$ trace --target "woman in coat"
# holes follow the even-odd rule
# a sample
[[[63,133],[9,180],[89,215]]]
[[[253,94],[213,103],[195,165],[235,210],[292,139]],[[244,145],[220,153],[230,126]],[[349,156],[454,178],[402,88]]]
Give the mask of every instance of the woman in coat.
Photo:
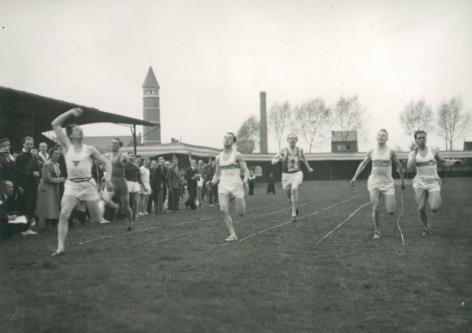
[[[36,209],[36,214],[40,220],[44,220],[45,227],[48,227],[52,220],[58,220],[61,208],[60,205],[60,184],[64,183],[65,179],[61,174],[60,169],[59,162],[61,151],[59,147],[55,147],[50,150],[50,159],[43,165],[42,176],[38,189],[38,197]]]

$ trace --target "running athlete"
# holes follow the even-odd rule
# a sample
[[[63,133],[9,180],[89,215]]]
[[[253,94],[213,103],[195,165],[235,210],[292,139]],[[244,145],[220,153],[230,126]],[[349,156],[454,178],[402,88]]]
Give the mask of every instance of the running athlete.
[[[132,230],[132,218],[133,214],[130,207],[129,198],[128,188],[125,176],[125,168],[127,164],[128,160],[128,155],[120,150],[123,145],[122,141],[118,138],[114,138],[111,142],[111,152],[104,155],[110,162],[112,167],[111,172],[111,181],[113,185],[115,194],[114,197],[119,202],[120,206],[121,213],[125,215],[128,220],[128,225],[127,230],[128,232]]]
[[[298,201],[299,197],[298,193],[298,189],[301,185],[303,181],[303,173],[300,167],[300,162],[303,161],[309,173],[312,173],[313,171],[305,157],[303,150],[297,146],[298,138],[293,132],[287,136],[288,146],[280,151],[272,160],[272,165],[277,164],[280,160],[282,163],[282,187],[286,192],[291,208],[291,213],[292,221],[294,222],[299,214],[298,205]]]
[[[61,211],[58,224],[58,243],[56,251],[51,255],[55,256],[65,253],[65,243],[68,231],[68,220],[73,210],[79,202],[84,201],[90,214],[91,221],[99,222],[99,209],[98,205],[99,197],[95,182],[91,176],[93,158],[105,164],[106,176],[105,180],[107,189],[111,190],[113,186],[110,180],[111,168],[110,162],[101,155],[95,147],[83,144],[83,130],[78,126],[74,125],[67,127],[67,136],[64,132],[62,125],[70,116],[78,117],[84,112],[79,108],[73,108],[54,119],[51,124],[55,132],[58,141],[63,148],[63,152],[67,169],[67,173],[68,177],[65,183],[64,191],[61,203]]]
[[[447,167],[449,167],[457,163],[462,163],[462,161],[455,159],[450,159],[446,160],[439,155],[439,151],[430,148],[426,146],[426,139],[427,135],[425,131],[421,130],[417,130],[414,134],[416,149],[409,153],[407,165],[407,169],[416,168],[416,175],[413,180],[413,187],[415,192],[415,196],[420,219],[423,225],[423,236],[430,232],[430,226],[428,222],[428,217],[426,213],[426,204],[428,203],[430,210],[434,213],[438,211],[441,205],[440,187],[441,181],[437,172],[437,164],[438,162]]]
[[[233,133],[229,132],[224,135],[224,151],[215,157],[216,167],[215,174],[212,180],[214,186],[219,180],[218,189],[218,194],[221,217],[231,235],[225,241],[234,241],[238,239],[233,226],[232,219],[229,213],[229,207],[230,199],[234,197],[235,204],[238,215],[243,216],[246,208],[245,201],[245,187],[247,187],[247,183],[249,172],[241,153],[237,152],[233,147],[237,139]],[[241,171],[244,171],[244,179],[241,181]]]
[[[351,185],[354,185],[357,178],[371,160],[372,162],[372,168],[371,173],[368,179],[367,185],[370,195],[370,201],[372,205],[372,217],[374,228],[374,234],[373,239],[380,239],[380,228],[379,224],[380,204],[383,197],[385,204],[385,208],[388,214],[393,215],[396,208],[396,203],[394,181],[392,174],[392,161],[395,163],[397,172],[400,176],[402,184],[401,187],[404,191],[404,178],[403,169],[395,151],[390,149],[387,145],[388,137],[388,132],[384,129],[380,129],[377,134],[377,147],[369,151],[358,167],[351,181]]]

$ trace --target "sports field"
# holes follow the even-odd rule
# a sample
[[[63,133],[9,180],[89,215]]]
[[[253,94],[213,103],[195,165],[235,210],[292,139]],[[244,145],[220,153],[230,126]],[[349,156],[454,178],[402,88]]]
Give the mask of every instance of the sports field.
[[[305,182],[301,189],[301,219],[290,224],[288,204],[278,185],[276,195],[265,195],[265,185],[257,184],[255,197],[247,198],[247,217],[235,218],[239,241],[225,245],[226,230],[218,218],[217,208],[206,206],[195,212],[188,211],[142,218],[135,224],[135,233],[124,234],[125,224],[77,226],[71,230],[66,255],[58,258],[48,256],[55,246],[56,235],[50,232],[0,243],[0,332],[472,332],[472,178],[443,180],[443,209],[431,218],[432,234],[423,238],[416,215],[412,189],[409,185],[404,192],[405,211],[399,221],[407,244],[403,247],[396,222],[402,207],[397,187],[397,214],[392,217],[382,212],[382,240],[372,240],[370,206],[365,206],[368,196],[364,181],[352,188],[347,182]],[[338,229],[319,241],[339,224]]]

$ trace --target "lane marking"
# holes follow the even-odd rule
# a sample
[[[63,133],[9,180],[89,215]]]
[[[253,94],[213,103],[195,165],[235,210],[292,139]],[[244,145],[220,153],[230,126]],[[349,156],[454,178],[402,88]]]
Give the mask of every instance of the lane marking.
[[[316,245],[320,244],[323,240],[327,238],[339,228],[346,222],[350,220],[356,213],[364,207],[370,204],[370,202],[366,202],[360,206],[352,213],[345,219],[334,228],[325,235],[315,243]]]
[[[404,210],[405,206],[404,205],[404,201],[403,192],[400,192],[401,204],[401,211],[398,217],[396,222],[398,230],[399,230],[403,246],[404,248],[406,245],[405,241],[400,224],[400,219],[403,215],[404,214]]]
[[[297,223],[301,220],[306,218],[317,214],[325,210],[331,209],[332,208],[340,204],[351,201],[359,195],[356,195],[352,197],[335,203],[329,206],[322,208],[311,213],[305,215],[301,217],[297,218]],[[241,242],[259,235],[271,230],[293,223],[290,219],[289,221],[284,222],[267,228],[254,233],[247,236],[238,240]],[[225,243],[222,245],[226,245],[230,243]]]

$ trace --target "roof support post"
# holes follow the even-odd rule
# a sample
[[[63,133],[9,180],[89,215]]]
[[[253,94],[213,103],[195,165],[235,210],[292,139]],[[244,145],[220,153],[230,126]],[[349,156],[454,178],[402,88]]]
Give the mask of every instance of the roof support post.
[[[136,124],[133,124],[133,128],[132,126],[131,130],[133,138],[133,150],[135,157],[137,154],[137,148],[136,131]]]

